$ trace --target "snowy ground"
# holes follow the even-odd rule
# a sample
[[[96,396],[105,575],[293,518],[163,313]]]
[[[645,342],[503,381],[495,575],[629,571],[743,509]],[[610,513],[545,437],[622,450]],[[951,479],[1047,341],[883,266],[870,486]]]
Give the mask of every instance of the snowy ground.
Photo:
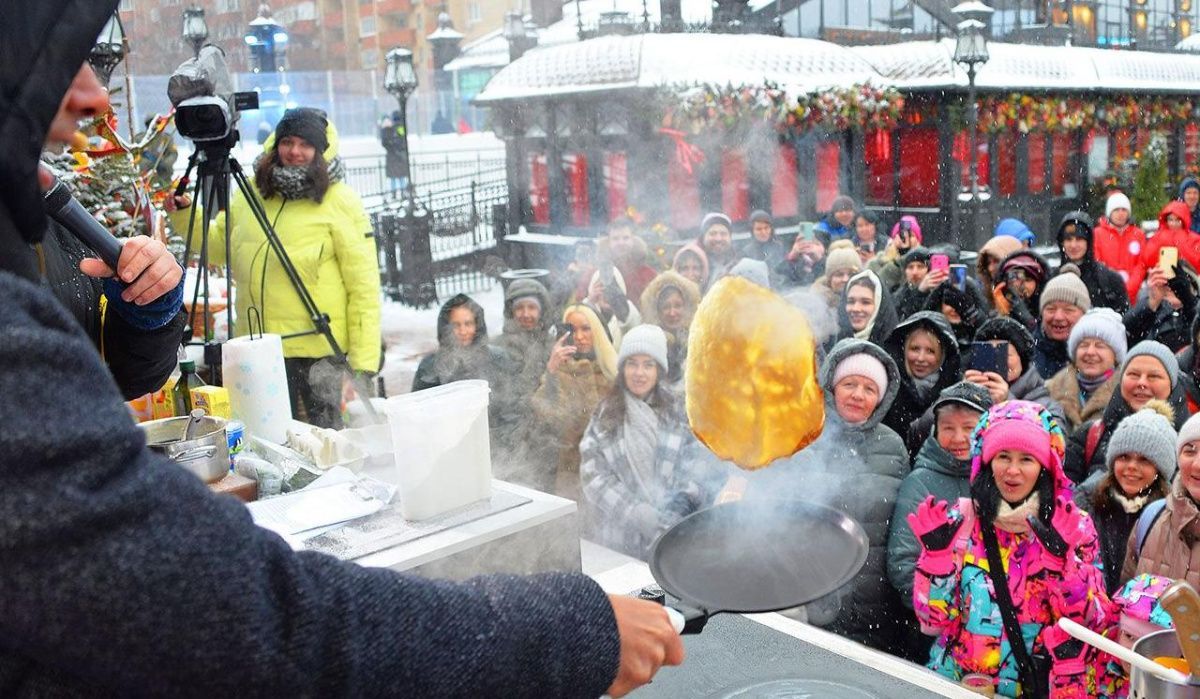
[[[418,362],[437,348],[436,321],[440,303],[431,308],[419,310],[405,306],[397,302],[385,301],[382,311],[382,334],[386,349],[386,357],[383,372],[385,386],[389,396],[409,392]],[[489,290],[470,294],[483,308],[490,337],[498,336],[503,330],[503,287],[498,283]]]

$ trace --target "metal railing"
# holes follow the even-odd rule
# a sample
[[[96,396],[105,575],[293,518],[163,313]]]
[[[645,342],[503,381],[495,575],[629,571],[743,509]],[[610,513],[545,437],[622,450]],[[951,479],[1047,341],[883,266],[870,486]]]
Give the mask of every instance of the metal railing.
[[[474,158],[455,153],[444,153],[435,159],[416,155],[410,167],[417,192],[422,196],[435,196],[442,191],[467,187],[472,183],[488,184],[505,181],[505,155],[501,152],[497,154],[475,154]],[[345,160],[345,180],[363,199],[400,197],[400,181],[387,176],[382,156],[365,156]]]

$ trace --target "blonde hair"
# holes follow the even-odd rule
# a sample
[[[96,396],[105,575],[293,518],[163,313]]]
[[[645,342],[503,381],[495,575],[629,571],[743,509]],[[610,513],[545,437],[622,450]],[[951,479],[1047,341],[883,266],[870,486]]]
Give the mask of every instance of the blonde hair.
[[[592,329],[593,349],[598,363],[604,376],[609,380],[615,380],[617,373],[617,353],[607,334],[607,328],[594,311],[586,305],[576,304],[567,307],[563,312],[562,321],[566,322],[569,315],[576,313],[584,315]]]

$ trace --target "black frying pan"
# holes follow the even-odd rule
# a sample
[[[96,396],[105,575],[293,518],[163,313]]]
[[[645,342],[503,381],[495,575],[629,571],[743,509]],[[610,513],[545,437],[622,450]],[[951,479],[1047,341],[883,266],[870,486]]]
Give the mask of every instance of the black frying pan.
[[[837,590],[855,576],[866,561],[870,542],[859,523],[835,509],[795,500],[742,500],[709,507],[686,517],[661,535],[651,548],[650,569],[658,585],[683,603],[676,606],[686,622],[681,633],[699,633],[711,615],[722,612],[741,613],[772,612],[804,605]]]

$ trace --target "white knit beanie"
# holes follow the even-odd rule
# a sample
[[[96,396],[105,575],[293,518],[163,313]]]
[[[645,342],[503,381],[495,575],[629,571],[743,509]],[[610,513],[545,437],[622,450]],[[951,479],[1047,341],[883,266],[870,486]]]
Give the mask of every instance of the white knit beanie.
[[[1127,336],[1121,315],[1109,308],[1101,307],[1087,311],[1071,330],[1067,343],[1070,360],[1074,362],[1076,350],[1083,340],[1089,338],[1099,339],[1111,348],[1115,355],[1115,363],[1118,367],[1124,362],[1127,351]]]
[[[650,356],[658,363],[664,372],[670,368],[667,356],[667,339],[665,333],[659,326],[650,324],[641,324],[626,332],[621,342],[617,363],[620,367],[626,359],[632,356],[642,354]]]
[[[1185,444],[1195,441],[1200,440],[1200,412],[1189,418],[1180,429],[1178,437],[1176,441],[1176,454],[1180,451]]]
[[[1113,212],[1118,209],[1125,209],[1131,212],[1131,203],[1129,198],[1123,193],[1119,192],[1115,192],[1108,197],[1106,202],[1105,217],[1110,219]]]
[[[1052,302],[1063,301],[1071,304],[1085,311],[1091,310],[1091,305],[1089,290],[1078,274],[1078,267],[1071,265],[1064,265],[1064,269],[1060,269],[1059,273],[1048,282],[1042,292],[1039,304],[1039,314]]]
[[[887,393],[888,381],[886,369],[880,360],[873,356],[864,352],[859,352],[849,355],[838,363],[833,376],[832,385],[836,386],[843,378],[850,376],[861,376],[872,380],[876,385],[881,396]]]
[[[1110,438],[1106,453],[1106,464],[1110,472],[1116,459],[1122,455],[1139,454],[1153,462],[1165,482],[1169,482],[1175,474],[1177,450],[1172,449],[1176,436],[1172,423],[1173,413],[1169,405],[1163,401],[1152,400],[1143,408],[1121,420]]]

